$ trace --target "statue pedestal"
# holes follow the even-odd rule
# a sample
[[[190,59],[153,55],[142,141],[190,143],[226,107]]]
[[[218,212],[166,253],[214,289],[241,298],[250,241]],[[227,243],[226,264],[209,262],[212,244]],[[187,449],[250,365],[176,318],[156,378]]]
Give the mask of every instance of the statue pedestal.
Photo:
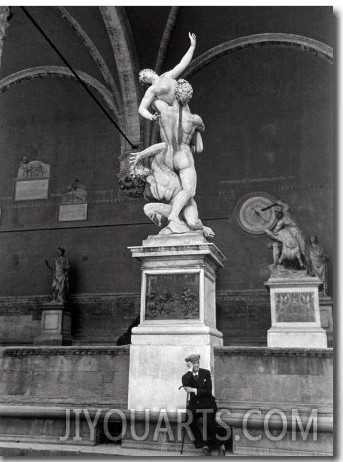
[[[130,247],[133,257],[142,261],[141,310],[141,324],[132,331],[130,355],[129,390],[128,405],[129,409],[158,411],[164,409],[171,411],[185,408],[187,394],[182,390],[178,390],[182,375],[187,372],[185,358],[188,354],[197,353],[201,354],[201,367],[213,370],[213,346],[223,346],[222,335],[216,328],[216,296],[215,283],[217,268],[222,267],[226,258],[213,243],[209,243],[200,233],[178,234],[151,236],[138,247]]]
[[[37,345],[72,345],[71,326],[71,316],[70,307],[66,304],[52,302],[44,305],[42,310],[41,325],[41,331],[39,336],[34,339],[33,343]]]
[[[267,341],[268,347],[293,348],[327,348],[327,339],[325,330],[321,328],[319,300],[318,288],[321,282],[318,278],[307,276],[301,272],[298,277],[270,277],[265,284],[270,289],[272,327],[268,332]]]

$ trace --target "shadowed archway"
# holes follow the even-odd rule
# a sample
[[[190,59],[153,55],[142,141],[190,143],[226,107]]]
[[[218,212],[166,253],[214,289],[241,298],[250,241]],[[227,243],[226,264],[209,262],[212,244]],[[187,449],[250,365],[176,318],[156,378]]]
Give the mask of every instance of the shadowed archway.
[[[333,51],[332,47],[313,39],[297,35],[284,33],[266,33],[264,34],[259,34],[242,37],[228,41],[216,46],[205,52],[192,61],[190,65],[183,75],[184,78],[190,78],[204,67],[218,59],[229,54],[242,51],[247,48],[274,47],[285,47],[305,52],[314,55],[331,63],[333,62]]]
[[[15,86],[29,80],[46,78],[49,77],[55,77],[74,80],[78,82],[76,78],[73,74],[67,67],[59,66],[40,66],[38,67],[28,68],[12,74],[0,80],[0,94]],[[107,88],[96,79],[88,74],[78,70],[77,73],[81,80],[90,88],[96,91],[100,95],[114,117],[118,121],[120,126],[123,124],[122,115],[118,109],[111,93]]]

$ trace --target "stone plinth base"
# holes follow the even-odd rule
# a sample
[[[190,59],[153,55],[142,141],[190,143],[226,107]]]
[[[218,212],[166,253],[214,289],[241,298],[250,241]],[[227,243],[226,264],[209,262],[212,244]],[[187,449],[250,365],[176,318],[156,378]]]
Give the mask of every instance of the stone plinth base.
[[[71,314],[69,306],[61,303],[56,303],[52,302],[44,305],[42,310],[41,327],[40,335],[34,338],[33,343],[36,345],[72,345],[71,326]]]
[[[178,388],[182,385],[181,378],[187,371],[185,359],[189,354],[196,353],[201,354],[201,367],[211,370],[213,375],[213,346],[222,346],[222,333],[204,326],[199,326],[198,332],[195,327],[179,326],[177,332],[172,333],[170,327],[164,330],[160,327],[157,332],[152,329],[148,332],[143,326],[145,333],[139,331],[140,327],[135,328],[130,351],[130,364],[129,397],[128,405],[129,409],[158,411],[162,409],[173,411],[186,408],[186,394],[184,390]]]
[[[311,345],[311,348],[327,348],[327,339],[325,330],[321,328],[308,328],[304,329],[303,327],[299,328],[293,327],[272,327],[268,332],[268,347],[307,348]]]
[[[272,328],[268,331],[267,341],[268,347],[305,348],[327,348],[327,343],[326,332],[321,327],[318,287],[322,282],[317,278],[304,275],[302,271],[298,278],[294,272],[289,272],[290,276],[270,277],[266,284],[270,291]]]
[[[213,372],[213,346],[222,346],[222,333],[216,329],[216,292],[215,283],[217,269],[223,265],[225,258],[216,246],[205,239],[201,233],[179,234],[152,236],[143,242],[143,246],[130,248],[133,257],[142,260],[141,312],[141,324],[132,330],[130,356],[129,395],[128,403],[129,409],[158,411],[164,409],[171,411],[186,408],[186,393],[180,389],[182,375],[187,372],[185,357],[195,352],[201,355],[201,367],[209,369]]]

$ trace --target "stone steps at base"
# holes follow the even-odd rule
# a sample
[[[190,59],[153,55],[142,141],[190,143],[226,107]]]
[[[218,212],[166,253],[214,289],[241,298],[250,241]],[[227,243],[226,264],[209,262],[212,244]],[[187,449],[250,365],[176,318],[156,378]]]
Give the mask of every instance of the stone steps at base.
[[[79,457],[124,457],[131,456],[144,457],[158,457],[165,456],[169,457],[196,456],[201,456],[201,450],[194,450],[194,454],[189,452],[181,456],[180,451],[172,451],[137,449],[122,448],[119,444],[103,444],[95,446],[68,445],[29,443],[22,443],[0,442],[0,456],[5,457],[20,457],[24,456],[37,457],[68,457],[72,456]],[[227,452],[226,456],[233,456]],[[212,455],[217,455],[215,451]]]

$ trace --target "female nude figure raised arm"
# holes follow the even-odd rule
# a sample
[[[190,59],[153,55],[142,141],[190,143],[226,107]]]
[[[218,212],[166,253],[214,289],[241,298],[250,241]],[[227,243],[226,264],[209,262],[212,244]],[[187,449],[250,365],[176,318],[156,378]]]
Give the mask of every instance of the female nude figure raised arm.
[[[142,100],[138,111],[141,116],[149,120],[153,121],[157,119],[157,116],[151,113],[148,109],[153,101],[155,99],[159,99],[172,106],[176,98],[181,104],[187,104],[192,95],[192,89],[189,83],[183,80],[179,84],[176,80],[188,66],[192,59],[196,45],[196,37],[194,33],[189,33],[189,36],[191,44],[187,52],[183,57],[178,65],[177,65],[171,70],[159,76],[157,73],[150,69],[144,69],[139,74],[139,80],[144,83],[152,85],[147,90]],[[183,86],[182,90],[178,92],[178,86]]]

